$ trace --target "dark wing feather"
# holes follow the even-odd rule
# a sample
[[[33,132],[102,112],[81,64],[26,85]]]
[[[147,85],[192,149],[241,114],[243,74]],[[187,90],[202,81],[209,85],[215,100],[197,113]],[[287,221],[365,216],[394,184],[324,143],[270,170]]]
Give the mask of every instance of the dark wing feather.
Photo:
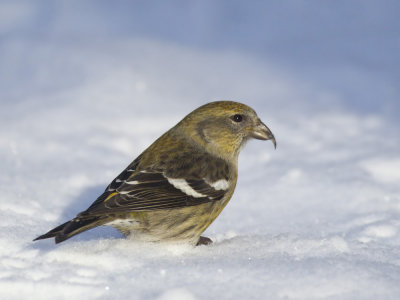
[[[135,172],[140,161],[140,156],[137,158],[123,171],[111,182],[105,190],[91,205],[86,211],[90,211],[92,208],[96,207],[105,201],[111,194],[115,192],[116,189],[123,185],[126,180],[135,173]]]
[[[79,215],[80,217],[119,213],[126,213],[130,211],[147,211],[164,209],[179,208],[198,205],[204,203],[221,200],[224,196],[227,190],[216,190],[203,179],[194,179],[186,180],[186,182],[193,190],[201,195],[193,196],[178,188],[176,188],[160,170],[145,170],[138,172],[133,171],[128,177],[124,172],[112,182],[106,190],[87,210]]]

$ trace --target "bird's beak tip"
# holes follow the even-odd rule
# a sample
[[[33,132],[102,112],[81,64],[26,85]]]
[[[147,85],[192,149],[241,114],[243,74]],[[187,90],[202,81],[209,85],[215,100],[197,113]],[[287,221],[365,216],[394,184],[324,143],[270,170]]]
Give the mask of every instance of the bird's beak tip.
[[[253,134],[252,136],[257,139],[264,140],[271,140],[273,144],[275,149],[276,149],[277,145],[276,140],[273,134],[269,128],[263,123],[260,120],[260,123],[253,132]]]
[[[276,140],[274,136],[271,138],[271,139],[274,145],[274,149],[276,150],[277,146]]]

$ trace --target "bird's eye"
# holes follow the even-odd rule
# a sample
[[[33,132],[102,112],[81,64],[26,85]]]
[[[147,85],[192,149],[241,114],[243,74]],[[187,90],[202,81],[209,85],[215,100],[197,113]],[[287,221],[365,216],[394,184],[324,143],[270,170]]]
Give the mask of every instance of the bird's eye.
[[[236,122],[241,122],[243,120],[243,116],[239,114],[236,114],[232,116],[232,120]]]

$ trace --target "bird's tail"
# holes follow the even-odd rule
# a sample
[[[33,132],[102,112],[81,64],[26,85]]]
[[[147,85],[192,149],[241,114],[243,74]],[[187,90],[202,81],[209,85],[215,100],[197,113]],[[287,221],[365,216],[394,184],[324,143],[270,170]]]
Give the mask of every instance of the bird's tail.
[[[51,238],[55,237],[55,243],[59,243],[64,241],[78,234],[93,228],[97,226],[103,225],[106,221],[104,217],[97,216],[82,218],[77,217],[65,223],[60,225],[46,233],[34,239],[34,241],[44,239]]]

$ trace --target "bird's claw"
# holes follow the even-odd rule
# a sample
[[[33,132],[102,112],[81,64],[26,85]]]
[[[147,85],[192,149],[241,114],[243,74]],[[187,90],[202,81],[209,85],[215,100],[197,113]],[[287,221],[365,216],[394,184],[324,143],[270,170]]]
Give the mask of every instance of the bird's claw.
[[[200,237],[196,245],[196,246],[203,245],[208,245],[214,242],[210,239],[210,238],[202,236],[200,236]]]

